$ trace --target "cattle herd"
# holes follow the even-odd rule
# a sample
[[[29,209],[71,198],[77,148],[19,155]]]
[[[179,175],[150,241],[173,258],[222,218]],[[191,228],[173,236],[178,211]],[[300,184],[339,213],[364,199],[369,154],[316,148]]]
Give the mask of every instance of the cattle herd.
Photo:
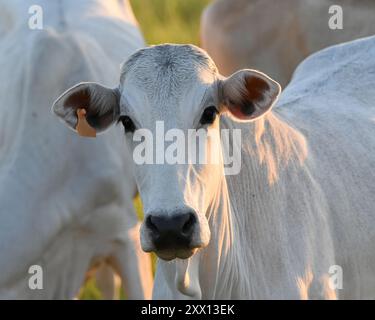
[[[375,28],[372,1],[332,0],[215,0],[203,11],[201,22],[201,48],[190,44],[146,45],[128,0],[0,0],[0,299],[73,299],[86,279],[95,275],[104,298],[113,299],[119,281],[130,299],[375,299]],[[35,5],[43,9],[43,29],[31,30],[27,22],[30,7]],[[342,28],[331,30],[329,22],[332,4],[339,7],[336,18],[343,20]],[[163,152],[170,161],[158,161],[157,145],[160,123],[163,127]],[[139,223],[132,200],[138,193],[142,201],[145,217]],[[226,152],[232,153],[240,170],[227,173]],[[188,161],[185,154],[190,147],[197,152],[199,161]],[[156,273],[153,277],[149,252],[157,254]],[[135,154],[150,156],[151,162],[135,161]],[[183,139],[197,133],[199,146]],[[224,130],[230,133],[227,140],[219,134]],[[146,143],[147,137],[157,137],[150,143]]]

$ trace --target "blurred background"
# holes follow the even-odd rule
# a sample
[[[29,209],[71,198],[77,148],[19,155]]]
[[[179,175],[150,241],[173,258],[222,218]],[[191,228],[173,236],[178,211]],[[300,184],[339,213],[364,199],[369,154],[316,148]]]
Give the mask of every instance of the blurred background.
[[[199,37],[200,17],[203,9],[211,0],[130,0],[134,12],[139,23],[147,44],[174,43],[184,43],[199,44]]]
[[[163,43],[189,43],[199,45],[199,36],[200,18],[203,10],[211,0],[130,0],[132,7],[144,36],[147,44],[151,45]],[[97,287],[95,281],[95,277],[92,277],[82,288],[78,296],[80,299],[89,300],[102,298],[101,292]],[[142,204],[138,195],[134,202],[139,218],[142,219],[143,213]],[[120,299],[126,299],[126,294],[120,288]],[[155,256],[153,256],[153,273],[155,270]]]

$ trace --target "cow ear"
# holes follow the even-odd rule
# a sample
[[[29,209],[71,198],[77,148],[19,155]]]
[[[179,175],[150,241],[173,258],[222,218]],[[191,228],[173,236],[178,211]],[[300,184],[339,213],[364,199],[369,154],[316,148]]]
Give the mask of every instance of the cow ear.
[[[253,70],[245,69],[237,72],[220,82],[221,88],[221,95],[220,100],[223,105],[236,120],[245,121],[251,121],[260,117],[270,110],[277,100],[281,90],[280,85],[275,81],[263,73]]]
[[[69,89],[58,98],[54,103],[52,109],[55,114],[70,128],[84,136],[95,136],[96,132],[101,132],[105,130],[118,120],[119,116],[119,99],[120,95],[118,89],[110,89],[95,83],[81,83]]]

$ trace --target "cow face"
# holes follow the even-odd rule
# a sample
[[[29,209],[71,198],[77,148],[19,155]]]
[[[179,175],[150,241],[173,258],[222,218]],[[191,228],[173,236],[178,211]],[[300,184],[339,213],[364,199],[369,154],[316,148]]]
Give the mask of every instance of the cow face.
[[[93,83],[80,84],[65,92],[54,104],[53,111],[74,130],[77,124],[77,109],[82,108],[86,109],[86,121],[99,133],[118,121],[124,126],[126,140],[133,153],[135,164],[135,176],[144,207],[145,216],[141,231],[141,241],[143,250],[156,252],[159,257],[165,260],[189,258],[197,249],[207,246],[210,238],[208,214],[220,196],[219,191],[224,179],[224,171],[219,122],[220,115],[226,113],[237,121],[251,121],[260,117],[270,110],[280,92],[280,86],[264,74],[251,70],[242,70],[227,78],[220,76],[214,64],[205,52],[191,45],[162,45],[142,49],[129,58],[123,65],[119,87],[112,90]]]

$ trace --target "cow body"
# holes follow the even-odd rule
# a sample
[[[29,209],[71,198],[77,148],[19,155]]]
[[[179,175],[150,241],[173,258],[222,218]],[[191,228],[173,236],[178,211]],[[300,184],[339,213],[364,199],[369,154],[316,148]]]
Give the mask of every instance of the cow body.
[[[126,280],[125,288],[131,298],[149,297],[151,285],[150,263],[148,256],[141,252],[137,235],[139,227],[132,203],[136,188],[131,172],[131,160],[125,150],[120,128],[114,128],[109,134],[90,141],[85,141],[62,126],[57,127],[53,124],[50,107],[57,95],[77,81],[96,80],[108,85],[116,83],[120,62],[144,44],[128,1],[39,1],[17,1],[1,4],[10,14],[7,32],[1,39],[0,48],[1,79],[0,84],[0,252],[0,298],[73,298],[84,279],[85,271],[96,263],[105,260]],[[39,5],[43,10],[43,30],[30,30],[27,23],[30,16],[27,9],[32,5]],[[29,290],[30,265],[40,265],[43,270],[43,290]]]
[[[365,1],[343,0],[339,1],[323,0],[297,0],[275,1],[239,0],[217,0],[208,6],[202,17],[201,29],[202,46],[211,56],[223,74],[227,75],[242,68],[252,68],[264,71],[284,86],[288,83],[297,65],[305,58],[312,53],[332,45],[375,34],[375,27],[373,14],[374,6],[373,1]],[[330,6],[340,5],[343,13],[343,29],[330,29],[328,23],[337,11],[329,11]]]
[[[239,124],[227,117],[221,117],[221,128],[242,128],[242,169],[239,175],[227,176],[218,184],[216,210],[209,220],[211,235],[210,244],[189,259],[166,262],[159,259],[153,297],[159,299],[191,298],[218,299],[328,299],[334,298],[357,299],[373,299],[375,295],[375,253],[373,240],[375,236],[374,192],[375,138],[375,76],[374,72],[375,38],[373,37],[326,49],[310,57],[300,65],[290,85],[286,88],[274,110],[263,118],[249,124]],[[330,279],[337,267],[343,268],[342,288],[331,286]]]
[[[171,154],[170,146],[184,155],[189,148],[197,149],[197,145],[184,138],[199,130],[204,135],[198,152],[203,161],[137,162],[134,170],[137,186],[144,206],[145,218],[141,228],[141,243],[143,250],[155,252],[159,257],[153,294],[156,299],[298,299],[375,298],[375,277],[373,240],[375,236],[374,195],[375,123],[375,78],[375,36],[325,49],[311,56],[299,66],[291,83],[280,96],[280,85],[263,73],[249,69],[241,70],[228,77],[223,77],[207,53],[192,45],[160,45],[142,49],[133,54],[122,66],[119,86],[111,89],[96,83],[80,83],[63,93],[53,104],[53,112],[74,131],[77,118],[76,111],[84,106],[90,127],[100,133],[118,121],[124,126],[127,145],[134,156],[142,146],[144,153],[154,154],[154,142],[137,143],[148,136],[158,138],[157,122],[167,130],[178,129],[180,145],[169,135],[162,140],[164,155]],[[224,151],[240,145],[241,171],[237,174],[225,175]],[[222,129],[241,129],[242,139],[217,140]],[[272,109],[279,97],[279,103]]]

